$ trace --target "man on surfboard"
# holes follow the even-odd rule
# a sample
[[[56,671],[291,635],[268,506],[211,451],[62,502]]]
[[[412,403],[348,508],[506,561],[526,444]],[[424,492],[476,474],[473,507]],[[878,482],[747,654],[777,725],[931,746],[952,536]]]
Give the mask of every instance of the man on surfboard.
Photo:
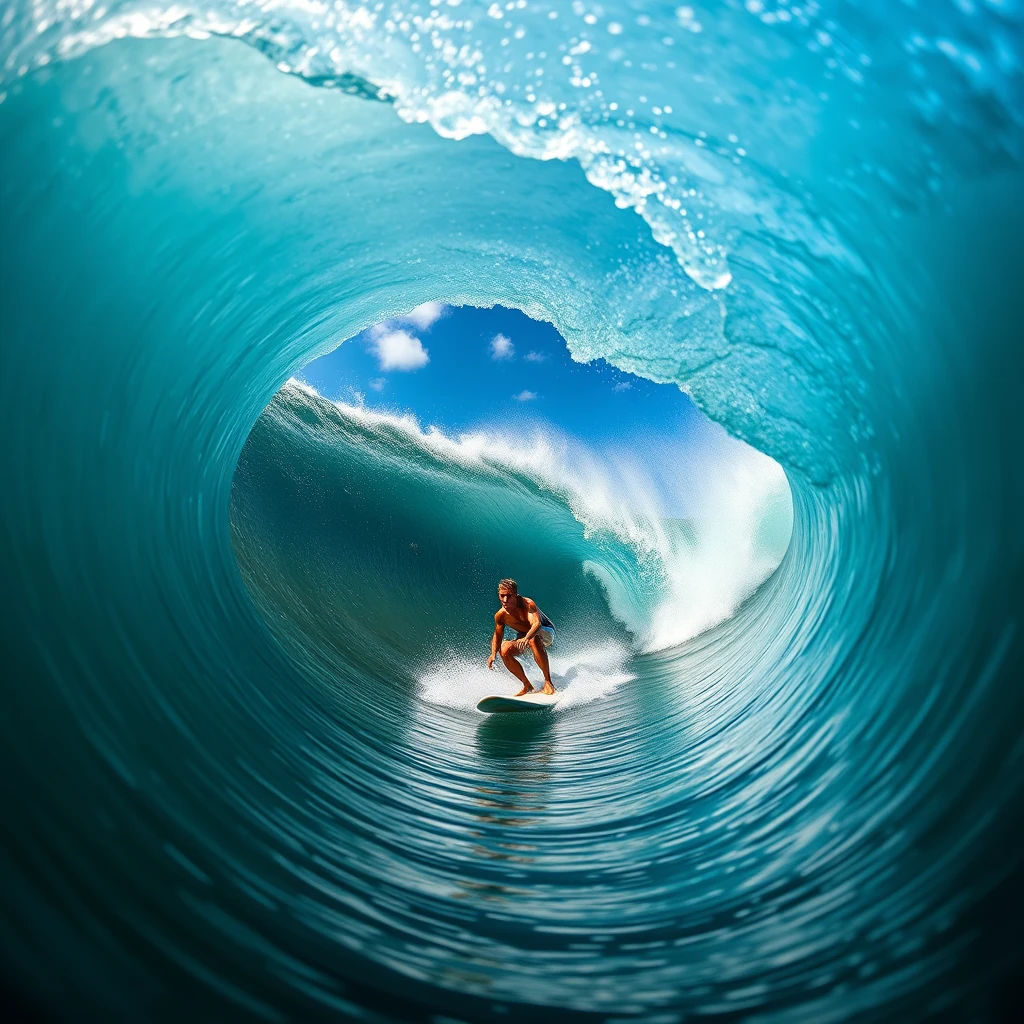
[[[546,650],[553,643],[555,634],[554,625],[532,599],[519,595],[516,580],[503,578],[498,585],[498,597],[501,607],[495,615],[488,668],[492,669],[500,648],[501,659],[510,672],[523,684],[522,689],[514,696],[521,696],[535,691],[517,657],[530,649],[544,676],[543,693],[552,695],[555,691],[551,678],[548,658]],[[505,627],[517,631],[517,640],[503,641]]]

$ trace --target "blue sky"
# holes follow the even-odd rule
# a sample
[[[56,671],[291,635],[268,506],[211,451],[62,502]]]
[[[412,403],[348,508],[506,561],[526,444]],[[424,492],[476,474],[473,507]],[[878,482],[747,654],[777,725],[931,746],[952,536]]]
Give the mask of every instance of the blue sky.
[[[532,320],[520,311],[506,308],[449,307],[429,302],[406,315],[373,327],[308,365],[295,375],[327,398],[386,412],[413,412],[425,427],[433,425],[452,435],[474,428],[497,426],[507,429],[547,422],[584,441],[625,441],[639,435],[681,435],[698,428],[703,418],[683,392],[673,385],[659,385],[618,370],[601,360],[588,364],[573,363],[563,339],[550,323]]]

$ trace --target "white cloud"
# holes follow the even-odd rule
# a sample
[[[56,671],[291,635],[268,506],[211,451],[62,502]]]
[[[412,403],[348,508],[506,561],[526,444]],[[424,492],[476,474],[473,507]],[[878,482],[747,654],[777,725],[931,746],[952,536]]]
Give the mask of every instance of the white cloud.
[[[548,359],[548,355],[545,353],[537,351],[531,351],[526,353],[524,358],[528,361],[539,363],[544,362]]]
[[[499,333],[492,340],[490,344],[492,359],[497,360],[505,360],[511,358],[514,352],[514,347],[510,339],[506,336]]]
[[[632,388],[632,383],[629,381],[624,381],[618,383],[614,385],[613,390],[617,392],[628,390]]]
[[[534,401],[538,396],[537,393],[528,390],[524,390],[521,392],[513,396],[515,400],[522,402]]]
[[[416,307],[409,313],[397,318],[404,322],[413,324],[421,330],[425,330],[446,313],[448,307],[439,302],[426,302]]]
[[[406,371],[419,369],[429,361],[429,355],[419,339],[402,330],[395,330],[375,336],[374,342],[381,370],[401,370]]]
[[[376,378],[369,381],[369,385],[374,391],[381,392],[384,388],[386,382],[386,378]]]

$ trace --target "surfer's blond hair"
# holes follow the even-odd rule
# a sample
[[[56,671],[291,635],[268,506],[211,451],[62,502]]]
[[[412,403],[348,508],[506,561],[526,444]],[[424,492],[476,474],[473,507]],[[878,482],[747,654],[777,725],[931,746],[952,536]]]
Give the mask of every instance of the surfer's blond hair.
[[[499,592],[504,589],[516,594],[518,594],[518,586],[516,581],[510,578],[506,578],[499,581],[497,588]]]

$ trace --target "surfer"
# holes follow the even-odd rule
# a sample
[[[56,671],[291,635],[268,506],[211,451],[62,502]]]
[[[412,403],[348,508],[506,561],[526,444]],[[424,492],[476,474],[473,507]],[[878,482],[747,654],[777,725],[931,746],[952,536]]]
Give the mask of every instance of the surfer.
[[[519,595],[516,580],[504,579],[499,582],[497,592],[501,607],[495,615],[488,668],[493,669],[494,662],[499,653],[504,664],[524,686],[515,696],[520,696],[535,691],[517,657],[530,649],[545,678],[542,693],[553,694],[555,690],[551,679],[548,656],[546,650],[553,643],[555,634],[554,625],[532,599]],[[504,628],[511,628],[517,632],[517,640],[503,641]]]

